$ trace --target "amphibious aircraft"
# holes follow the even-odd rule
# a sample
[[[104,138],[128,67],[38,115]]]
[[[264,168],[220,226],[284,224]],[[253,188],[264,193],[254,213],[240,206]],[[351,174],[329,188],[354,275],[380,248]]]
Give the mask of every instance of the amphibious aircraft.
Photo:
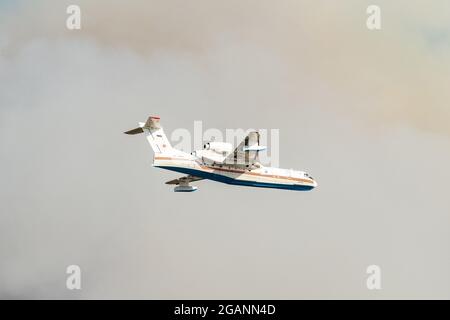
[[[267,148],[259,145],[260,135],[257,131],[249,133],[244,140],[233,150],[230,143],[212,141],[204,144],[203,149],[194,151],[190,154],[173,148],[167,138],[160,124],[160,117],[150,116],[145,123],[140,122],[138,127],[124,133],[131,135],[144,133],[154,153],[153,166],[185,174],[185,176],[166,182],[166,184],[175,185],[174,192],[189,192],[197,190],[197,187],[189,184],[196,181],[207,179],[232,185],[282,189],[304,191],[310,190],[317,187],[317,183],[307,172],[288,169],[283,169],[263,166],[259,161],[258,153]]]

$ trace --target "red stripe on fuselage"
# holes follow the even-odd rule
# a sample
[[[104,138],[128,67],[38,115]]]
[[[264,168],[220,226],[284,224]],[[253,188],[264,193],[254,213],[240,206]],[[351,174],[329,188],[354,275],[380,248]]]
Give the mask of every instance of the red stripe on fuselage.
[[[313,180],[298,178],[287,176],[264,174],[248,171],[237,169],[229,169],[211,166],[207,166],[201,165],[199,166],[203,169],[207,169],[221,171],[236,173],[246,174],[256,176],[266,177],[279,179],[283,179],[301,182],[304,183],[313,183]],[[160,160],[176,160],[193,161],[193,160],[181,158],[163,157],[155,157],[155,159]]]

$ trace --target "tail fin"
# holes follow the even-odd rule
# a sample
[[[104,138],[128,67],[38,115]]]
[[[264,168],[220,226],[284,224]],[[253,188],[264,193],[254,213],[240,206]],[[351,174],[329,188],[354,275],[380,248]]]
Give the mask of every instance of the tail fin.
[[[133,135],[141,133],[145,133],[148,141],[152,148],[156,155],[157,154],[166,153],[172,150],[172,148],[160,124],[160,117],[154,116],[150,116],[145,123],[139,123],[139,127],[125,132],[125,134]]]

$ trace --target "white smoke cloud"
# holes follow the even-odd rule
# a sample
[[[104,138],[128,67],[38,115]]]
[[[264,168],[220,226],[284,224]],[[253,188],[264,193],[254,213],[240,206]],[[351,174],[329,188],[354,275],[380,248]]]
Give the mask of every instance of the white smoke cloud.
[[[437,43],[428,44],[429,30],[444,30],[447,4],[439,1],[425,8],[420,2],[382,2],[383,30],[374,34],[365,29],[365,3],[350,1],[340,5],[314,1],[250,1],[240,2],[132,1],[126,6],[120,1],[42,1],[36,4],[20,3],[3,10],[0,25],[0,136],[1,150],[0,296],[26,298],[372,298],[373,294],[364,288],[366,266],[377,262],[382,268],[386,285],[378,296],[386,298],[449,297],[449,279],[446,271],[450,265],[446,183],[450,175],[447,165],[450,159],[446,79],[449,71],[448,48]],[[150,168],[151,152],[145,140],[121,134],[150,114],[160,114],[167,132],[180,127],[190,127],[194,120],[203,120],[205,126],[221,128],[280,127],[281,166],[308,170],[319,182],[319,188],[310,193],[234,188],[210,182],[199,182],[199,191],[191,195],[175,195],[162,183],[177,175]],[[65,30],[65,5],[78,2],[84,16],[80,33]],[[82,266],[82,291],[72,293],[65,288],[65,268],[71,263]]]

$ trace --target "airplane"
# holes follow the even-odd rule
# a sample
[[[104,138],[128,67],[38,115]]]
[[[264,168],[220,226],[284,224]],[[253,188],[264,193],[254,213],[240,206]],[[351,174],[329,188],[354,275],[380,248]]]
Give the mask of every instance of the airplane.
[[[258,153],[267,148],[259,145],[260,135],[257,131],[250,132],[242,142],[233,150],[230,143],[212,141],[204,144],[203,149],[187,153],[173,148],[165,135],[158,116],[150,116],[145,123],[140,122],[139,127],[125,132],[125,134],[132,135],[144,133],[154,153],[153,166],[159,168],[174,171],[186,175],[165,183],[169,185],[175,185],[174,192],[195,192],[198,188],[190,183],[206,179],[232,185],[303,191],[313,190],[318,184],[307,172],[271,167],[265,167],[259,162]]]

